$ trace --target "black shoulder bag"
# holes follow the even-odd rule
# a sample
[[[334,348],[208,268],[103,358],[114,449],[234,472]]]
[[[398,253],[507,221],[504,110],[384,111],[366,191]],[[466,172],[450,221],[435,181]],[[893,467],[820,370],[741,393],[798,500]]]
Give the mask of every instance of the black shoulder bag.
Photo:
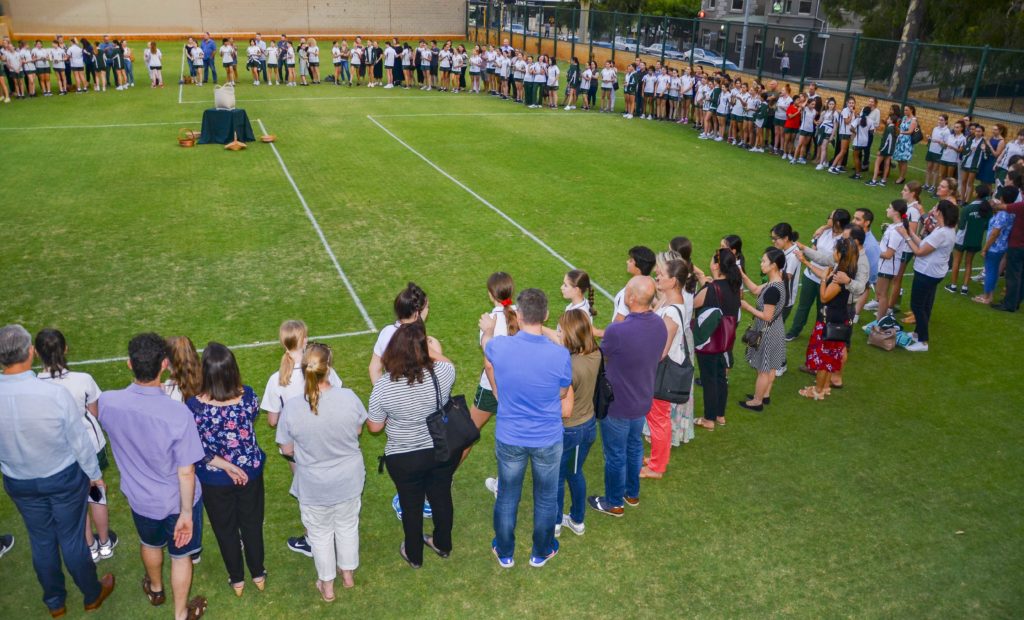
[[[480,433],[472,419],[464,395],[451,395],[442,408],[440,388],[432,367],[429,370],[435,390],[437,409],[426,418],[426,424],[434,445],[434,454],[436,462],[446,462],[456,457],[480,438]]]
[[[680,317],[680,326],[682,338],[681,346],[684,350],[684,360],[681,364],[674,362],[668,354],[661,360],[657,368],[654,392],[654,398],[676,404],[683,404],[689,401],[691,387],[693,383],[695,370],[688,349],[682,313],[678,306],[674,306]]]
[[[597,375],[594,396],[594,402],[595,418],[599,420],[604,419],[607,415],[610,404],[614,399],[614,395],[611,383],[607,378],[605,368],[605,363],[603,351],[598,350],[601,354],[601,359]]]

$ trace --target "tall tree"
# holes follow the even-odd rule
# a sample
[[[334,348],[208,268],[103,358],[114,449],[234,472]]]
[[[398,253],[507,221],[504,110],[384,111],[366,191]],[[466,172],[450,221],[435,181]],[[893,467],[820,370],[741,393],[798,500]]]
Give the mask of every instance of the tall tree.
[[[911,75],[913,60],[911,59],[913,46],[918,40],[925,12],[925,0],[909,0],[909,3],[901,36],[900,44],[893,67],[888,95],[895,98],[905,87],[905,83],[913,82],[913,76]]]

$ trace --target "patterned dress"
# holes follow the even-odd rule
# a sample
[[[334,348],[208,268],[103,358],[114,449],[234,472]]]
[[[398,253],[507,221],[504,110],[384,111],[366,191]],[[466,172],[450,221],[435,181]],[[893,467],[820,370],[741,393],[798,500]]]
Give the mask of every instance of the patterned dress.
[[[254,427],[259,411],[259,402],[252,388],[244,385],[243,395],[239,403],[221,406],[204,403],[193,397],[186,403],[193,412],[203,446],[208,456],[219,456],[242,469],[250,476],[259,475],[266,460],[266,455],[257,443]],[[226,475],[222,470],[205,462],[196,465],[197,475],[200,479],[225,479]]]
[[[786,345],[784,324],[781,318],[785,305],[785,284],[781,281],[769,283],[762,287],[755,307],[760,311],[764,310],[766,296],[770,297],[768,305],[775,305],[774,314],[771,321],[767,322],[759,318],[755,322],[755,329],[764,332],[759,347],[755,349],[748,346],[746,352],[746,358],[749,364],[758,372],[767,372],[776,370],[785,365],[786,355]]]
[[[903,161],[909,161],[913,153],[913,146],[910,134],[901,134],[897,137],[895,149],[893,156],[893,160],[898,162]],[[899,127],[899,132],[905,132],[910,130],[914,118],[904,116],[900,122]]]

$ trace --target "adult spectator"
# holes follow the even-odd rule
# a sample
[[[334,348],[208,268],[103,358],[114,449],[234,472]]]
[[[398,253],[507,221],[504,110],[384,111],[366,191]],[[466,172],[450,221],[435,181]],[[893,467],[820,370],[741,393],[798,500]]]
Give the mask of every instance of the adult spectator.
[[[868,287],[874,287],[878,277],[881,251],[880,245],[871,230],[874,217],[873,211],[867,208],[857,208],[854,213],[852,224],[864,231],[864,239],[860,253],[866,256],[869,269]],[[868,288],[866,288],[858,298],[857,296],[855,318],[864,308],[868,299]]]
[[[789,329],[786,334],[786,340],[791,341],[797,338],[806,324],[812,304],[820,306],[818,291],[820,279],[811,268],[806,268],[801,278],[801,287],[796,309]],[[850,213],[844,209],[835,209],[829,216],[825,224],[818,228],[812,238],[812,245],[816,253],[810,256],[811,261],[815,260],[814,256],[830,257],[836,240],[841,236],[846,225],[850,223]],[[799,248],[806,253],[808,246],[798,242]],[[819,266],[828,266],[823,261]]]
[[[559,546],[554,536],[558,479],[563,446],[562,403],[572,382],[570,352],[542,335],[543,323],[548,319],[548,301],[542,290],[525,288],[518,296],[516,314],[520,329],[515,336],[494,338],[495,319],[489,314],[482,315],[479,322],[487,366],[493,373],[498,404],[495,449],[498,468],[498,491],[494,509],[495,536],[491,547],[501,568],[514,567],[515,525],[527,463],[531,465],[534,507],[533,542],[530,565],[539,568],[558,552]]]
[[[780,70],[783,80],[786,80],[788,72],[790,71],[790,59],[787,53],[783,53],[780,59]]]
[[[276,439],[284,455],[293,456],[296,464],[291,491],[299,500],[300,512],[318,575],[316,586],[324,602],[334,601],[334,579],[340,570],[345,588],[354,587],[354,571],[358,566],[358,528],[365,469],[358,439],[367,413],[361,402],[351,390],[333,386],[329,378],[333,364],[332,350],[324,344],[314,343],[308,346],[302,360],[303,394],[286,401],[277,429]]]
[[[252,387],[242,384],[239,368],[232,351],[220,343],[210,342],[204,349],[202,359],[202,379],[200,391],[186,403],[194,415],[205,453],[195,472],[203,488],[203,502],[221,552],[235,596],[242,596],[244,589],[243,551],[254,584],[261,592],[265,587],[263,524],[264,518],[264,490],[263,469],[267,457],[258,444],[254,427],[259,411],[259,401]]]
[[[1014,220],[1007,243],[1006,258],[1006,295],[1002,302],[992,304],[993,308],[1010,312],[1015,312],[1019,309],[1021,298],[1022,275],[1024,275],[1024,202],[1007,203],[1020,197],[1020,190],[1015,186],[1007,186],[1000,189],[999,200],[993,203],[993,210],[1004,211],[1014,216]]]
[[[936,226],[923,240],[917,233],[901,227],[899,231],[915,256],[914,267],[915,272],[911,292],[911,309],[916,319],[916,333],[911,334],[915,341],[906,347],[907,351],[924,352],[929,350],[929,324],[936,291],[948,271],[949,259],[955,244],[955,229],[959,217],[958,207],[949,201],[944,200],[939,202],[934,211]]]
[[[754,327],[760,334],[760,339],[756,346],[747,342],[746,359],[757,374],[754,391],[746,400],[739,401],[740,407],[757,412],[762,411],[765,404],[770,404],[770,393],[777,371],[785,364],[786,352],[783,318],[789,295],[789,275],[786,271],[787,256],[784,251],[776,247],[766,249],[761,259],[760,271],[768,280],[765,284],[759,285],[752,281],[745,272],[741,272],[744,284],[751,293],[757,296],[756,307],[741,298],[741,307],[756,319]]]
[[[639,505],[639,485],[643,456],[642,432],[646,417],[652,406],[657,367],[665,352],[668,333],[664,320],[651,309],[656,292],[654,280],[646,276],[636,275],[630,280],[625,289],[624,300],[629,312],[624,320],[610,325],[605,331],[601,347],[605,357],[606,374],[615,396],[609,407],[608,414],[602,421],[602,440],[605,458],[605,495],[588,497],[591,507],[600,512],[618,517],[623,515],[625,502],[634,507]]]
[[[263,84],[269,84],[267,73],[267,43],[262,38],[261,33],[256,33],[254,38],[256,47],[260,48],[260,54],[258,58],[259,68],[262,75]]]
[[[694,311],[697,316],[698,328],[704,317],[720,312],[722,318],[707,342],[698,342],[695,334],[696,355],[704,396],[703,401],[704,417],[695,423],[712,432],[716,425],[722,426],[726,424],[725,412],[728,400],[728,388],[727,371],[736,329],[735,319],[739,316],[742,276],[735,254],[730,249],[720,249],[715,252],[710,267],[711,276],[706,280],[706,286],[698,292],[694,300]],[[707,350],[711,340],[714,340],[726,350]],[[726,316],[734,320],[726,321]]]
[[[86,502],[91,487],[103,488],[104,484],[93,445],[82,423],[80,407],[65,388],[39,380],[31,370],[35,352],[29,332],[19,325],[11,324],[0,329],[0,415],[0,466],[4,487],[22,516],[28,532],[35,572],[43,591],[43,601],[53,618],[66,614],[66,592],[62,563],[83,595],[86,611],[98,609],[116,586],[114,576],[108,573],[100,581],[85,538]],[[0,556],[13,546],[13,536],[0,538]]]
[[[212,72],[214,85],[218,82],[216,66],[216,58],[217,46],[215,41],[211,36],[209,32],[206,32],[201,43],[201,47],[203,54],[203,83],[209,82],[209,72]]]
[[[381,358],[383,373],[375,382],[370,398],[367,426],[371,432],[387,431],[384,462],[395,485],[401,510],[404,540],[399,549],[400,556],[414,569],[422,565],[424,543],[442,558],[447,558],[452,549],[453,506],[451,493],[452,477],[462,454],[454,454],[448,461],[438,462],[434,456],[434,444],[426,423],[426,418],[448,402],[456,376],[454,364],[442,356],[431,354],[423,321],[418,320],[402,325],[394,331]],[[423,535],[424,497],[430,502],[434,529],[432,535]]]
[[[162,578],[163,548],[167,547],[171,562],[171,582],[175,618],[194,620],[202,616],[207,607],[206,598],[198,596],[188,601],[193,571],[192,556],[201,551],[202,531],[202,513],[201,490],[196,483],[194,464],[204,459],[205,455],[192,412],[182,403],[170,398],[163,390],[158,377],[167,369],[169,352],[166,340],[154,333],[144,333],[133,337],[128,346],[128,364],[134,376],[133,384],[122,390],[104,392],[99,399],[99,420],[108,437],[121,477],[121,490],[128,500],[141,545],[141,554],[146,573],[143,582],[143,589],[152,606],[162,605],[166,599]]]

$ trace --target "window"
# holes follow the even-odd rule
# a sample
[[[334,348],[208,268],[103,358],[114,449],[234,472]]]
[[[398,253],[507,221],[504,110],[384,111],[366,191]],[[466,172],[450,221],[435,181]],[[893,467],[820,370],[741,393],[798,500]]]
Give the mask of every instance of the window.
[[[731,6],[731,10],[736,11],[743,11],[744,9],[745,0],[732,0]]]
[[[807,15],[811,14],[812,10],[812,0],[799,0],[798,9],[798,13],[802,15]]]
[[[736,33],[735,40],[734,49],[737,54],[742,53],[743,42],[742,41],[742,33]]]
[[[716,7],[716,0],[707,0],[707,8],[710,9],[715,9]]]

